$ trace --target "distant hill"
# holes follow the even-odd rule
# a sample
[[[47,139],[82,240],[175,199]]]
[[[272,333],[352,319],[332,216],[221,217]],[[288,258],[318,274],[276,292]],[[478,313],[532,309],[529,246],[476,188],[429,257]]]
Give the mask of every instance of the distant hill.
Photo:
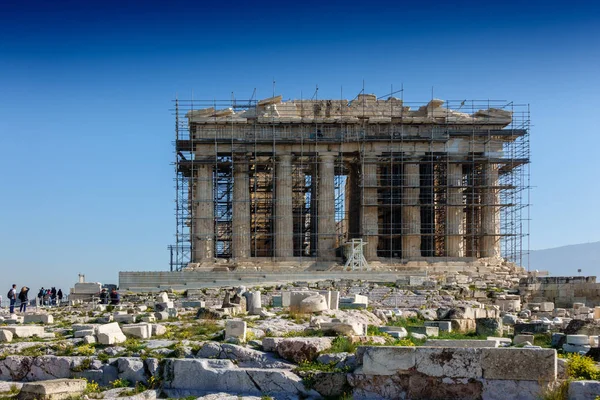
[[[529,267],[531,271],[538,270],[548,270],[551,276],[575,276],[579,275],[586,276],[598,276],[600,279],[600,242],[587,243],[572,245],[540,250],[530,251],[530,258]],[[580,273],[576,272],[579,268],[583,271]]]

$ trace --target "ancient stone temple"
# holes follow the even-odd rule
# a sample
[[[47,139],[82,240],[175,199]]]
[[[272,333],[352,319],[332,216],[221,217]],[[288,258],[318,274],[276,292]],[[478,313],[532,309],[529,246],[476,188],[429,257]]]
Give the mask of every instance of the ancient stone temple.
[[[361,94],[352,100],[282,100],[281,96],[261,100],[199,101],[176,101],[177,244],[172,247],[172,269],[180,269],[188,265],[203,265],[227,258],[230,263],[266,260],[275,261],[311,260],[344,262],[344,247],[353,239],[362,239],[366,261],[397,262],[409,260],[504,258],[519,264],[522,247],[524,211],[527,207],[529,148],[529,108],[504,101],[448,101],[434,100],[421,104],[410,104],[393,97],[378,99],[375,95]]]

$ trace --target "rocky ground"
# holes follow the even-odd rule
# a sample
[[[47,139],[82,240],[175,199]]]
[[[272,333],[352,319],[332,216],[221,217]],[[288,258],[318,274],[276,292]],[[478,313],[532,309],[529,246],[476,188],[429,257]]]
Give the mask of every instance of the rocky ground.
[[[598,361],[599,320],[594,320],[594,309],[578,303],[569,309],[555,309],[552,303],[524,303],[515,280],[488,273],[480,276],[446,277],[443,281],[430,278],[424,281],[387,283],[341,281],[310,284],[303,282],[276,287],[196,289],[185,292],[163,292],[158,295],[122,293],[121,305],[111,306],[88,302],[34,309],[24,315],[9,315],[5,308],[0,315],[0,392],[6,398],[48,398],[52,394],[76,398],[111,398],[132,399],[172,398],[216,399],[361,398],[490,398],[505,390],[485,375],[485,368],[467,372],[465,377],[452,374],[450,364],[460,369],[461,351],[484,362],[491,357],[484,349],[521,348],[530,351],[554,348],[561,354],[589,354]],[[371,346],[457,348],[468,349],[451,351],[452,356],[433,369],[405,366],[399,361],[388,368],[402,370],[395,378],[376,368],[377,374],[364,374],[363,355]],[[567,378],[570,363],[559,358],[558,372],[545,387],[531,384],[531,379],[511,378],[516,386],[527,384],[532,397]],[[586,365],[589,380],[600,378],[597,365],[589,358],[581,358]],[[600,388],[592,385],[581,388],[592,392]],[[460,388],[457,392],[448,393],[449,388]]]

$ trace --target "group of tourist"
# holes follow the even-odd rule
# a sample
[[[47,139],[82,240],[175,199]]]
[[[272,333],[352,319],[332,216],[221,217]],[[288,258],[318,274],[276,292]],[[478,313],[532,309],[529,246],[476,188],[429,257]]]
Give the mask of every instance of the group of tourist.
[[[17,290],[17,285],[13,284],[9,291],[7,295],[8,301],[9,299],[10,314],[15,314],[15,309],[16,301],[19,300],[20,304],[19,312],[25,312],[27,307],[28,300],[28,296],[29,288],[24,285],[20,291]],[[0,299],[0,305],[1,303],[1,297]]]
[[[54,286],[50,289],[45,289],[42,287],[39,291],[37,296],[38,298],[38,304],[43,305],[55,305],[61,303],[63,297],[63,293],[61,289],[57,290]]]
[[[19,312],[26,312],[27,306],[29,302],[29,297],[28,297],[30,288],[23,286],[20,291],[17,289],[17,285],[13,284],[7,295],[9,306],[10,314],[14,314],[15,307],[17,303],[17,299],[20,303]],[[61,289],[56,290],[56,288],[46,289],[42,287],[38,293],[38,305],[53,305],[60,304],[63,298],[63,293]],[[3,304],[3,300],[1,295],[0,298],[0,308]]]
[[[116,289],[114,287],[109,293],[106,288],[102,288],[102,289],[99,295],[100,300],[100,304],[108,304],[115,305],[119,304],[120,300],[120,296]]]

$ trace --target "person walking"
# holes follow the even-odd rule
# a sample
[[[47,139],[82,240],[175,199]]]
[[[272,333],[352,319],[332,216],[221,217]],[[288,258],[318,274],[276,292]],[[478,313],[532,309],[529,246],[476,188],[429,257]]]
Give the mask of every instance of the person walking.
[[[27,305],[28,299],[28,294],[29,288],[25,286],[23,286],[19,295],[19,300],[21,301],[20,308],[20,312],[26,312]]]
[[[14,309],[16,301],[17,294],[16,293],[16,284],[13,284],[11,289],[9,290],[8,295],[7,295],[10,302],[10,314],[14,314]]]
[[[59,287],[57,294],[58,302],[58,306],[62,302],[63,294],[62,290]]]

